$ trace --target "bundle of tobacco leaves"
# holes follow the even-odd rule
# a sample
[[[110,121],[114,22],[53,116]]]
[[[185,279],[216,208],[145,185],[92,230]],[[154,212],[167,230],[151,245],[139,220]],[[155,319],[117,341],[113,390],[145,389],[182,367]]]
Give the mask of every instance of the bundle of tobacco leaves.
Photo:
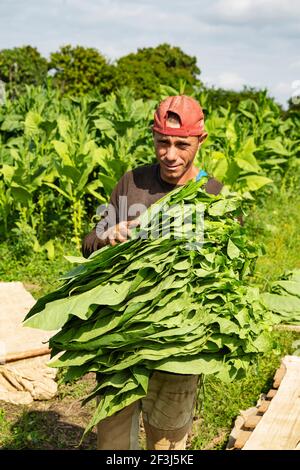
[[[199,182],[192,181],[172,191],[142,214],[139,227],[134,230],[132,238],[113,247],[107,246],[87,258],[71,258],[79,265],[62,278],[63,282],[59,289],[40,299],[27,315],[25,325],[38,328],[60,330],[49,340],[53,358],[50,364],[55,367],[67,367],[66,380],[75,380],[90,372],[97,372],[98,384],[85,401],[100,395],[100,400],[88,429],[101,420],[146,395],[150,373],[155,370],[181,374],[215,374],[223,380],[232,380],[243,376],[258,355],[268,349],[269,343],[266,325],[266,312],[260,303],[258,289],[248,285],[247,278],[253,270],[257,254],[257,247],[248,241],[243,229],[236,220],[240,205],[239,196],[231,193],[214,196],[202,190],[204,179]]]

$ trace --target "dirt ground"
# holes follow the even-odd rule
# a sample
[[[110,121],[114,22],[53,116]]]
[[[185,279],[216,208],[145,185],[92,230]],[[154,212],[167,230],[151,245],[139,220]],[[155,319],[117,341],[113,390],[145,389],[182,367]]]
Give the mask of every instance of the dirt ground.
[[[90,449],[96,449],[96,431],[89,433],[80,444],[83,432],[92,415],[94,407],[93,401],[82,407],[81,404],[81,397],[77,397],[79,393],[62,386],[56,398],[46,401],[35,401],[29,405],[16,405],[0,401],[0,407],[3,411],[0,423],[0,436],[2,449]],[[92,373],[90,376],[86,376],[76,385],[85,389],[92,389],[96,383]]]

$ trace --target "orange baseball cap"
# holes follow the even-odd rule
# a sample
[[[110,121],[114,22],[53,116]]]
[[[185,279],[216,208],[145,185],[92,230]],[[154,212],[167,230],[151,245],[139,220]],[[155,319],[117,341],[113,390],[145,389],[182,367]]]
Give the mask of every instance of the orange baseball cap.
[[[162,134],[168,135],[185,136],[183,137],[192,136],[201,136],[204,132],[204,116],[203,111],[199,103],[194,99],[185,95],[181,95],[177,96],[171,96],[162,101],[159,105],[154,115],[154,124],[152,128],[153,130]],[[175,113],[179,117],[180,123],[180,128],[167,127],[167,121],[169,112]]]

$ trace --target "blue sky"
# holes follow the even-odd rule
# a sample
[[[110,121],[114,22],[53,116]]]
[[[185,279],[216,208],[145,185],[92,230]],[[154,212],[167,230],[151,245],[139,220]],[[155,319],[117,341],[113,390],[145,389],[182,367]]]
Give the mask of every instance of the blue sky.
[[[292,0],[126,0],[0,0],[0,49],[30,44],[46,56],[64,44],[80,45],[94,47],[112,60],[142,47],[155,46],[164,42],[181,47],[187,53],[196,56],[201,72],[200,78],[207,84],[228,88],[239,89],[245,84],[256,87],[268,87],[271,95],[284,104],[289,97],[300,93],[300,0]]]

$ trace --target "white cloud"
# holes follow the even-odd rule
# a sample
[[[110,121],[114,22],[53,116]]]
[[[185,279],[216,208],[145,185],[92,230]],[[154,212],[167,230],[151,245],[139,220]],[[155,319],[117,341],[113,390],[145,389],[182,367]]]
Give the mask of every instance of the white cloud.
[[[246,80],[237,74],[232,72],[224,72],[219,75],[216,81],[219,86],[223,88],[235,89],[239,89],[243,87],[247,82]]]
[[[276,21],[284,23],[287,19],[294,20],[299,19],[300,11],[300,3],[294,0],[219,0],[213,3],[212,10],[215,14],[217,14],[222,18],[231,22],[249,22],[258,21],[259,23],[264,22],[268,23]]]
[[[281,82],[277,83],[274,87],[274,91],[280,94],[289,95],[291,95],[293,91],[293,82],[291,81],[289,82]]]
[[[289,64],[289,68],[294,69],[300,69],[300,60],[295,60],[297,61],[294,61]]]

